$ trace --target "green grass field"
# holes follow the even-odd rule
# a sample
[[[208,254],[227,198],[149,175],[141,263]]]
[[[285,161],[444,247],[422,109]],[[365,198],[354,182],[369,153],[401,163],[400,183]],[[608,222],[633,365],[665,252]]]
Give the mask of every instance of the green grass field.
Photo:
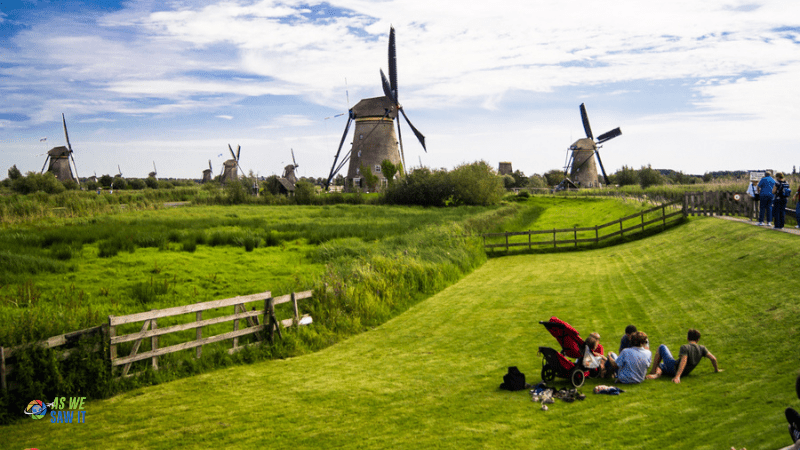
[[[794,266],[800,246],[797,236],[711,218],[698,218],[658,235],[622,245],[584,252],[513,256],[492,259],[458,283],[416,305],[383,325],[314,354],[230,368],[129,392],[107,400],[88,402],[85,424],[57,424],[26,420],[1,429],[6,448],[74,449],[83,448],[136,449],[205,448],[528,448],[571,449],[585,447],[652,449],[782,448],[790,443],[782,411],[788,406],[798,407],[793,385],[797,374],[798,304],[795,296],[800,286]],[[569,322],[585,336],[592,331],[600,332],[607,349],[615,349],[625,326],[632,322],[648,334],[653,347],[665,342],[676,352],[690,326],[700,329],[703,343],[716,355],[724,372],[714,373],[706,360],[678,386],[663,378],[630,387],[619,398],[590,394],[597,380],[587,381],[585,401],[569,404],[558,401],[546,413],[530,400],[526,391],[508,392],[497,389],[508,366],[517,365],[532,383],[538,381],[542,361],[536,354],[538,346],[558,346],[538,321],[555,315]]]

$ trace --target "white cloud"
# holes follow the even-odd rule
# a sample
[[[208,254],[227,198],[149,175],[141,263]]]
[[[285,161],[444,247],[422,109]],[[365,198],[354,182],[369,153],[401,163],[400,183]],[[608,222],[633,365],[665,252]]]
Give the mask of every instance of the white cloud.
[[[227,115],[218,115],[215,117],[227,120],[232,120],[233,118],[233,116]]]

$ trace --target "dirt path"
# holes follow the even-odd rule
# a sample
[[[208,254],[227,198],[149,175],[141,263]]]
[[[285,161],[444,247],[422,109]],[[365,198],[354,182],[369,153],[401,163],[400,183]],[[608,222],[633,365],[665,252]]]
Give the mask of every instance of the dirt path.
[[[800,229],[796,228],[793,226],[788,225],[784,228],[779,230],[774,228],[770,226],[764,226],[759,228],[763,228],[778,232],[790,233],[791,234],[800,235]],[[756,227],[758,222],[744,218],[739,217],[727,216],[712,216],[721,219],[735,221],[750,224]]]

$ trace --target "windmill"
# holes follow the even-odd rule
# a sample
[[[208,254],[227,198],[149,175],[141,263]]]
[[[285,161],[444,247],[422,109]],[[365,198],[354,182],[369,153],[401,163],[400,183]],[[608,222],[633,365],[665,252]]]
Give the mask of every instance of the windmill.
[[[155,162],[153,162],[154,170],[154,171],[149,173],[148,176],[148,177],[153,178],[157,178],[157,171],[156,167]]]
[[[295,171],[299,166],[296,162],[294,154],[292,148],[291,150],[293,163],[285,166],[284,171],[282,177],[278,179],[280,186],[279,190],[283,193],[293,193],[295,190],[297,181],[298,181]]]
[[[230,180],[238,180],[238,174],[237,167],[240,171],[239,161],[241,146],[237,146],[237,151],[235,154],[231,147],[229,143],[228,145],[229,149],[233,159],[228,160],[223,163],[224,168],[222,173],[221,182],[224,183]]]
[[[210,182],[212,180],[212,176],[213,172],[211,161],[209,159],[208,163],[210,168],[203,170],[203,174],[202,183]]]
[[[396,165],[402,164],[404,172],[405,167],[400,120],[397,121],[397,135],[394,130],[394,121],[400,112],[426,152],[425,138],[411,123],[398,99],[395,35],[395,30],[391,26],[388,45],[389,73],[388,80],[381,68],[380,72],[384,96],[372,98],[363,99],[349,110],[347,123],[326,184],[327,189],[338,172],[349,162],[348,174],[346,178],[346,186],[357,188],[362,186],[361,166],[369,168],[371,172],[384,179],[380,174],[382,161],[387,160]],[[341,150],[348,133],[350,124],[355,121],[354,139],[350,150],[339,162]]]
[[[62,112],[62,120],[67,146],[55,147],[48,151],[46,159],[42,169],[43,174],[46,166],[48,172],[52,172],[59,181],[74,180],[80,185],[77,173],[77,169],[68,135],[64,114]],[[73,174],[73,166],[75,169]]]
[[[569,147],[571,153],[567,164],[565,168],[565,176],[569,175],[569,180],[578,186],[583,188],[592,187],[599,187],[597,169],[594,160],[594,156],[596,155],[606,185],[610,184],[606,174],[598,151],[599,145],[622,134],[620,128],[616,128],[601,135],[595,139],[592,133],[585,105],[582,103],[580,107],[581,116],[586,137],[578,140]]]
[[[122,178],[122,174],[120,166],[118,164],[118,174],[115,175],[115,177],[117,177]]]

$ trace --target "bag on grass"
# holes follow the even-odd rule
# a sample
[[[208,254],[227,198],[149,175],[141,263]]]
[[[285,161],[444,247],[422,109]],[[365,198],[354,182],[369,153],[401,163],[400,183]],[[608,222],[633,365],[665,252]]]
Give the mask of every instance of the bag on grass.
[[[508,367],[508,373],[503,376],[504,382],[500,385],[500,389],[512,391],[524,390],[525,386],[525,375],[519,371],[516,366]]]

